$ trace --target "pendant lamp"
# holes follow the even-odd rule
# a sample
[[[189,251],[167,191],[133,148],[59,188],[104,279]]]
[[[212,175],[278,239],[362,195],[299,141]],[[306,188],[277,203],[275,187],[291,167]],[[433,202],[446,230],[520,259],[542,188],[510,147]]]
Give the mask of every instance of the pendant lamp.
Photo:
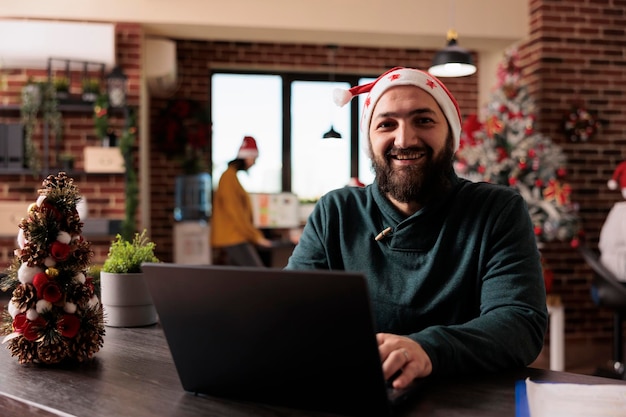
[[[450,29],[447,34],[447,46],[443,49],[438,51],[433,58],[432,64],[428,72],[438,77],[459,77],[468,76],[474,74],[477,70],[470,52],[458,45],[457,40],[458,35],[455,30]]]
[[[329,55],[329,59],[328,57],[330,71],[329,76],[329,80],[331,83],[335,81],[335,73],[334,75],[335,67],[335,55],[337,47],[336,45],[329,45],[328,47]],[[330,129],[325,133],[323,134],[322,139],[341,139],[342,135],[339,132],[335,131],[333,124],[331,123]]]
[[[338,139],[342,138],[341,134],[339,132],[335,131],[333,125],[331,125],[330,129],[325,134],[324,132],[323,138],[326,139],[332,138],[334,139]]]

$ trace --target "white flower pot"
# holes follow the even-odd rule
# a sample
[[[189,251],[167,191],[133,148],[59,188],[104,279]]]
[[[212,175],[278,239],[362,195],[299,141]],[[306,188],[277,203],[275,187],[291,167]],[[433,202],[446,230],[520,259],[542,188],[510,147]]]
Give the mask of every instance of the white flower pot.
[[[143,273],[119,274],[113,273],[101,272],[100,276],[101,286],[101,301],[103,305],[105,325],[111,327],[135,327],[155,324],[158,319],[156,310],[149,292],[144,280]]]

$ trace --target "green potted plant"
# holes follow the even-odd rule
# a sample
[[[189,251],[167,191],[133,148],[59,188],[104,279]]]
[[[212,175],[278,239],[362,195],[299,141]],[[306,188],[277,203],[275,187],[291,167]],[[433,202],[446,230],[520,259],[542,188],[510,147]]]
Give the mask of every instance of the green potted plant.
[[[82,100],[88,102],[94,102],[100,94],[101,86],[100,80],[97,78],[86,78],[82,80]]]
[[[40,114],[44,123],[44,134],[53,136],[58,143],[61,139],[63,127],[62,115],[58,109],[58,101],[55,89],[53,83],[48,81],[35,82],[32,78],[29,78],[26,84],[22,87],[20,111],[22,125],[24,126],[24,160],[26,167],[30,168],[34,174],[38,174],[43,168],[47,168],[47,164],[43,167],[40,155],[38,150],[34,143],[33,138],[38,122],[38,114]]]
[[[73,154],[69,153],[62,153],[58,155],[59,168],[64,171],[67,172],[73,171],[75,162],[75,157]]]
[[[56,92],[57,99],[61,100],[68,100],[69,96],[70,83],[68,78],[63,76],[54,78],[53,84]]]
[[[100,272],[101,298],[104,309],[105,325],[112,327],[133,327],[150,325],[157,322],[157,314],[145,282],[141,265],[144,261],[154,263],[159,261],[154,252],[156,245],[146,234],[145,228],[141,233],[136,233],[131,241],[124,239],[119,233],[109,247],[109,252]]]
[[[24,135],[25,165],[34,172],[38,172],[41,168],[40,155],[33,141],[33,137],[37,124],[37,116],[41,107],[42,101],[42,82],[36,82],[30,77],[26,84],[22,87],[21,94],[21,104],[20,109],[21,117],[21,121],[24,127]]]

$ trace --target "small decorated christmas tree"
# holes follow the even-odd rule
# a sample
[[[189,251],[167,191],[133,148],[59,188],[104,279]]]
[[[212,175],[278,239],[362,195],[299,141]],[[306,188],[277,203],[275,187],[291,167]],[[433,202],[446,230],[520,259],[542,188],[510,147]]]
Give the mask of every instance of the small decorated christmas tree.
[[[539,243],[555,240],[570,241],[574,247],[578,242],[579,224],[576,205],[570,201],[571,187],[564,180],[566,173],[566,158],[560,147],[553,144],[551,140],[535,130],[535,104],[526,87],[522,83],[517,51],[513,49],[505,52],[505,57],[498,67],[497,83],[486,109],[485,121],[481,122],[476,115],[470,115],[464,122],[460,148],[456,155],[455,168],[459,175],[473,181],[484,181],[515,187],[526,201]]]
[[[103,310],[92,279],[87,277],[92,254],[90,245],[81,235],[83,225],[75,207],[81,197],[72,179],[62,172],[56,176],[50,175],[43,181],[37,201],[29,206],[27,217],[21,220],[17,239],[19,248],[15,250],[15,256],[1,285],[4,291],[12,290],[12,297],[2,317],[2,331],[7,335],[3,341],[20,363],[37,363],[52,364],[68,361],[82,362],[93,357],[103,344],[104,329]]]

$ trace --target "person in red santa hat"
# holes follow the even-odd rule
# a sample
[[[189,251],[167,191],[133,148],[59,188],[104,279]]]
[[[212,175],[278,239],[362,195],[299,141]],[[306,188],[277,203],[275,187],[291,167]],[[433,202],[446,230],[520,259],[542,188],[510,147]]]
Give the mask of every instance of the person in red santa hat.
[[[620,280],[626,285],[626,201],[621,201],[614,204],[607,217],[601,229],[598,246],[601,254],[600,261]],[[614,190],[620,188],[622,195],[626,200],[626,160],[617,166],[611,178],[608,182],[608,188]]]
[[[344,106],[361,93],[366,95],[362,108],[361,131],[366,141],[375,177],[374,182],[364,187],[342,187],[328,192],[318,200],[285,267],[296,270],[317,269],[356,271],[365,276],[372,303],[383,374],[393,388],[406,388],[415,378],[463,374],[475,375],[526,366],[534,361],[542,349],[548,320],[543,273],[531,220],[523,197],[514,189],[493,184],[472,182],[458,177],[453,169],[453,157],[460,145],[462,118],[457,101],[442,82],[430,74],[419,69],[396,67],[386,72],[371,83],[336,91],[335,102]]]
[[[611,179],[607,183],[609,189],[614,190],[618,189],[618,185],[621,191],[623,198],[626,199],[626,161],[622,161],[615,169]]]
[[[223,252],[224,258],[223,263],[241,266],[264,266],[256,247],[271,247],[272,244],[254,224],[253,219],[253,206],[249,195],[240,182],[237,176],[238,171],[246,171],[254,165],[259,154],[256,140],[251,136],[245,136],[235,159],[229,162],[226,170],[222,175],[213,196],[213,205],[211,231],[211,244],[217,253]]]

